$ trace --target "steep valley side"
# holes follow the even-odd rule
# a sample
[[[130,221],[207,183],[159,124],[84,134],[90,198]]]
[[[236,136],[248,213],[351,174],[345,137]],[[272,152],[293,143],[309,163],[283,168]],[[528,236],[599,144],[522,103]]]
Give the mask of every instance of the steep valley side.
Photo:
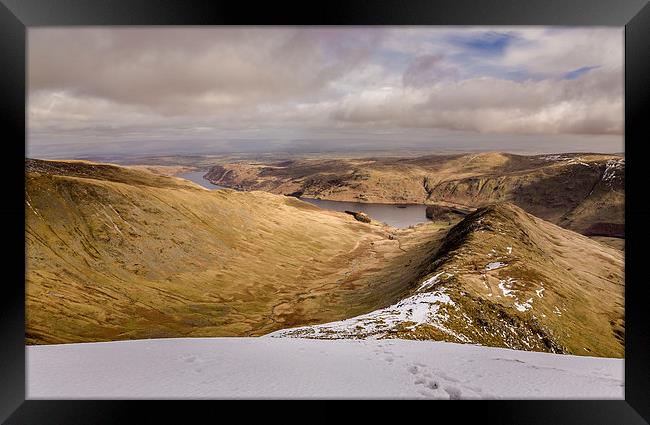
[[[363,224],[346,214],[323,210],[296,199],[262,192],[242,193],[230,190],[210,191],[183,180],[105,164],[26,160],[26,241],[27,245],[26,318],[27,343],[36,344],[186,336],[237,336],[260,335],[285,327],[339,320],[395,302],[422,272],[446,227],[436,224],[402,231],[375,224]]]

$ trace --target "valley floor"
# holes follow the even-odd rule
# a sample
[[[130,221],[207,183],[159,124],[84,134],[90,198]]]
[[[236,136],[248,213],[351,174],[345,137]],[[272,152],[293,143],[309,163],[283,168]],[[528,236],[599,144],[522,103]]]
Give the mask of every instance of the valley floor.
[[[172,399],[179,398],[347,398],[502,399],[624,399],[624,360],[530,352],[442,342],[395,340],[317,340],[263,337],[259,338],[185,338],[36,346],[26,347],[27,399],[86,399],[119,398]]]

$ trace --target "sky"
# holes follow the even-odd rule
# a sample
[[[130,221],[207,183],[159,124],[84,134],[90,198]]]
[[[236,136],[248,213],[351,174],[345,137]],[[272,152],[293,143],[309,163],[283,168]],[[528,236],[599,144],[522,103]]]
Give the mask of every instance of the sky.
[[[578,151],[623,152],[623,110],[623,27],[423,27],[85,27],[29,28],[28,33],[28,156],[79,156],[97,154],[196,153],[408,149],[536,151],[545,152]]]

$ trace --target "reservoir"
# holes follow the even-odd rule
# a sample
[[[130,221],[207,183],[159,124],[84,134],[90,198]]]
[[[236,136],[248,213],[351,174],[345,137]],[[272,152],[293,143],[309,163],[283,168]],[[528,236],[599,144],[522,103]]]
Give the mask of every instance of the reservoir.
[[[425,215],[426,206],[418,204],[407,204],[403,205],[391,204],[365,203],[304,198],[299,199],[325,209],[343,212],[346,210],[364,212],[373,219],[397,228],[408,228],[409,226],[428,221]],[[195,171],[177,175],[177,177],[183,178],[191,181],[209,189],[224,189],[226,187],[213,184],[202,177],[207,171]]]
[[[185,173],[179,174],[175,177],[177,177],[189,180],[195,183],[208,189],[224,189],[227,187],[216,185],[203,178],[207,171],[202,170],[200,171],[196,171]]]
[[[414,204],[399,205],[393,204],[361,203],[356,202],[336,201],[315,199],[303,198],[299,198],[303,201],[313,204],[322,208],[342,212],[346,210],[363,212],[370,216],[371,218],[397,228],[407,228],[411,225],[429,221],[425,216],[426,205]]]

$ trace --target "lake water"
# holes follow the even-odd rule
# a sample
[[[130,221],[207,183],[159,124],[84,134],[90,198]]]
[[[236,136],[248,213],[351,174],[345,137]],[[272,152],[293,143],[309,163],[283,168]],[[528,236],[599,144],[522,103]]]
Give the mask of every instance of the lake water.
[[[376,220],[397,228],[406,228],[412,225],[428,221],[425,214],[426,206],[413,204],[397,206],[393,204],[386,204],[364,203],[300,198],[302,200],[313,204],[322,208],[342,212],[346,210],[364,212],[372,218]]]
[[[216,185],[203,178],[207,171],[195,171],[193,172],[184,173],[176,176],[182,178],[189,180],[202,186],[209,189],[224,189],[227,187]]]
[[[399,207],[393,204],[360,203],[356,202],[335,201],[305,198],[299,198],[303,201],[308,202],[321,208],[331,210],[342,212],[346,210],[363,212],[367,214],[372,218],[376,220],[397,228],[406,228],[412,225],[428,221],[425,215],[426,206],[410,204]],[[191,181],[209,189],[224,189],[225,187],[213,184],[202,177],[207,171],[195,171],[181,174],[177,176]]]

